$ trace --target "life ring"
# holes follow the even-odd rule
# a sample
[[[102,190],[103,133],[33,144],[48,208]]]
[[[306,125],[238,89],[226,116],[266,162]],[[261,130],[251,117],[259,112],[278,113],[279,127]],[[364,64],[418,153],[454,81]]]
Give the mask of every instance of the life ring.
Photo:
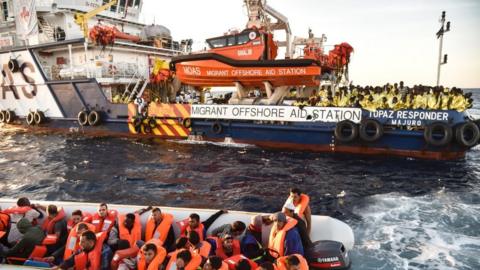
[[[83,110],[78,113],[77,118],[78,123],[82,126],[86,126],[88,123],[88,112]]]
[[[15,59],[10,59],[8,63],[8,68],[12,73],[16,73],[15,72],[19,71],[20,67],[20,66],[17,60]]]
[[[358,126],[354,123],[348,120],[344,120],[337,123],[334,133],[335,139],[341,142],[351,142],[357,138],[358,134]]]
[[[36,112],[35,110],[34,116],[34,120],[35,124],[39,125],[40,124],[44,123],[46,119],[44,113],[41,111],[37,110]]]
[[[453,135],[452,128],[445,123],[441,122],[434,122],[426,127],[424,131],[424,138],[427,143],[434,146],[444,146],[451,142]]]
[[[112,64],[110,65],[109,65],[108,69],[108,73],[111,75],[115,75],[118,71],[116,66]]]
[[[15,120],[16,116],[15,112],[13,111],[8,110],[4,112],[4,122],[9,124],[13,122]]]
[[[30,112],[27,114],[26,121],[29,126],[30,124],[30,126],[35,124],[34,116],[34,112]]]
[[[189,129],[191,127],[192,123],[191,119],[189,118],[184,118],[182,122],[182,124],[185,128]]]
[[[374,142],[378,140],[383,136],[384,130],[382,124],[380,124],[377,120],[371,119],[366,119],[360,124],[359,133],[360,138],[364,141],[369,142]]]
[[[471,147],[477,144],[480,138],[480,130],[478,126],[473,122],[465,122],[457,127],[455,130],[455,138],[457,142],[458,143],[463,146],[467,147]]]
[[[148,126],[152,129],[153,129],[157,127],[157,122],[155,118],[156,117],[150,117],[148,120]]]
[[[95,126],[101,123],[101,118],[100,113],[94,110],[88,114],[88,124],[91,126]]]
[[[222,133],[223,131],[223,125],[219,122],[217,121],[213,123],[211,129],[214,134],[218,134],[217,135]]]
[[[0,111],[0,123],[4,123],[5,121],[5,111]]]

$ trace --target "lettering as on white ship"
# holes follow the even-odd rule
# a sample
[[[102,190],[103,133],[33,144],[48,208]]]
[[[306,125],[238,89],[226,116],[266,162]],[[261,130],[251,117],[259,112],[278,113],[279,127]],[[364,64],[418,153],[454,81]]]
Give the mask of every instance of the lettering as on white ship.
[[[227,77],[231,76],[236,77],[264,76],[282,76],[303,75],[307,74],[307,68],[287,68],[265,69],[252,69],[248,68],[246,69],[207,69],[204,71],[206,76],[217,77]],[[202,70],[198,67],[184,66],[183,70],[186,75],[198,76],[202,76]]]
[[[200,105],[192,104],[191,118],[214,119],[254,120],[273,121],[298,122],[312,121],[329,122],[337,122],[347,120],[357,123],[361,122],[362,110],[358,108],[345,108],[323,107],[305,107],[301,109],[295,106],[269,106],[233,105]]]

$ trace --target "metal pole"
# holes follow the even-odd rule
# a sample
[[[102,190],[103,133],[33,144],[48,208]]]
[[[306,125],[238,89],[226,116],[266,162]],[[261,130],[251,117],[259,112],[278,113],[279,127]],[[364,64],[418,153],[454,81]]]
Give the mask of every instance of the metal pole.
[[[442,61],[442,55],[443,37],[443,33],[440,38],[439,47],[438,65],[437,70],[437,78],[436,85],[439,86],[440,80],[440,76]]]
[[[68,44],[69,57],[70,67],[71,78],[72,80],[74,79],[73,66],[72,48],[72,44]]]

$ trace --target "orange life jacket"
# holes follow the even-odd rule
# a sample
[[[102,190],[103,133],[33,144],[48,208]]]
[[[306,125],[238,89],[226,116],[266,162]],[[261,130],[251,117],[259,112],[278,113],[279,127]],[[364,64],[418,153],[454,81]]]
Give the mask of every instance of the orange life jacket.
[[[0,212],[0,239],[4,237],[6,235],[8,230],[10,226],[10,216],[7,214],[3,212]]]
[[[188,232],[192,230],[189,225],[188,223],[188,219],[186,219],[179,222],[178,222],[180,229],[181,227],[181,231],[180,235],[183,236],[187,236]],[[201,222],[198,227],[194,229],[198,234],[200,238],[200,242],[204,240],[204,226]]]
[[[223,261],[227,263],[230,270],[236,270],[236,266],[238,262],[244,259],[248,261],[250,265],[251,269],[256,269],[258,266],[254,261],[241,254],[240,254],[229,257]]]
[[[201,247],[199,248],[192,248],[192,251],[200,255],[205,258],[208,258],[211,250],[211,245],[210,243],[206,241],[203,241],[199,243],[201,243]]]
[[[126,218],[126,214],[120,214],[118,217],[119,239],[125,240],[129,241],[131,247],[135,246],[137,241],[142,239],[141,238],[141,229],[142,231],[141,224],[140,216],[139,214],[135,214],[135,219],[134,224],[132,229],[130,230],[125,227],[124,222]]]
[[[224,261],[222,261],[222,264],[219,270],[229,270],[229,268],[228,264]]]
[[[287,267],[286,260],[288,257],[289,256],[285,256],[278,258],[276,261],[276,265],[278,270],[287,270]],[[306,260],[302,255],[298,254],[292,254],[295,256],[299,259],[300,263],[300,269],[303,270],[308,270],[309,268],[308,264]]]
[[[280,256],[284,256],[284,249],[285,239],[287,232],[296,226],[297,222],[297,220],[292,218],[287,217],[287,221],[283,228],[282,229],[277,231],[277,230],[276,226],[272,226],[270,233],[269,239],[268,248],[274,250],[278,252],[278,254],[272,251],[270,251],[270,253],[274,258]]]
[[[88,253],[82,252],[74,256],[74,260],[75,264],[74,270],[96,270],[100,269],[101,265],[101,256],[103,244],[107,236],[107,232],[101,232],[96,234],[97,240],[94,249]],[[86,267],[90,264],[88,268]]]
[[[221,239],[217,237],[211,237],[209,238],[215,240],[216,246],[215,255],[221,258],[224,260],[232,256],[236,255],[241,254],[241,250],[240,243],[237,239],[233,239],[233,252],[231,256],[228,256],[225,252],[222,242],[222,239]]]
[[[95,231],[96,233],[101,232],[110,232],[115,222],[118,212],[115,210],[109,210],[106,217],[104,218],[100,217],[98,213],[95,213],[92,217],[92,223],[95,227]]]
[[[67,259],[78,250],[80,249],[79,243],[80,241],[80,235],[78,235],[78,225],[84,222],[80,222],[74,226],[72,230],[70,230],[65,247],[64,257],[65,261]],[[87,223],[83,224],[87,224],[88,230],[93,231],[95,230],[95,226],[91,224]]]
[[[60,210],[56,216],[54,218],[46,217],[42,225],[42,229],[43,229],[45,233],[50,234],[54,234],[55,224],[65,218],[65,214],[64,209],[60,209]]]
[[[79,222],[91,223],[92,221],[92,215],[89,213],[82,212],[82,220]],[[75,228],[76,224],[74,224],[72,219],[70,217],[67,222],[67,228],[69,232],[74,226]],[[92,231],[94,231],[93,229]]]
[[[146,243],[145,244],[145,245],[151,243],[155,244],[157,248],[157,252],[156,255],[150,264],[147,266],[143,250],[143,246],[142,248],[138,254],[137,259],[137,269],[140,270],[158,270],[160,265],[164,262],[165,259],[167,254],[166,249],[162,247],[163,242],[157,239],[152,239]]]
[[[303,218],[305,210],[309,204],[309,196],[305,194],[301,194],[300,197],[300,202],[296,204],[294,203],[293,203],[295,207],[295,211],[294,211],[299,217]]]
[[[123,259],[128,258],[132,258],[136,257],[139,251],[139,249],[136,245],[132,247],[127,249],[119,250],[116,251],[113,257],[110,266],[111,264],[111,269],[114,270],[118,269],[120,263]]]
[[[152,216],[149,217],[146,224],[145,235],[145,241],[148,241],[153,238],[155,239],[159,239],[162,243],[165,243],[165,241],[168,235],[170,229],[173,222],[173,215],[166,213],[162,213],[162,219],[161,223],[157,226],[155,228],[155,221]]]
[[[8,214],[16,214],[25,215],[25,213],[33,209],[34,208],[32,208],[28,206],[21,207],[15,206],[16,207],[11,207],[4,210],[3,209],[3,213]]]
[[[192,256],[192,258],[188,264],[186,265],[184,269],[187,270],[196,270],[200,265],[202,261],[202,257],[198,254],[194,252],[190,252]],[[184,249],[180,249],[180,250],[175,251],[171,256],[166,268],[166,270],[167,270],[171,269],[172,265],[177,263],[176,262],[177,258],[177,254]]]

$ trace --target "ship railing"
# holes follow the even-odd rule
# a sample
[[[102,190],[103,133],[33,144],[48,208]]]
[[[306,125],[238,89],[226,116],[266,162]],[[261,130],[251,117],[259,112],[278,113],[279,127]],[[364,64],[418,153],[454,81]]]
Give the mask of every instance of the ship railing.
[[[144,75],[148,74],[148,66],[139,64],[123,62],[117,62],[109,63],[111,62],[102,63],[101,76],[105,78],[114,78],[112,79],[121,78],[131,78],[136,77],[138,73],[142,76],[147,77]]]

